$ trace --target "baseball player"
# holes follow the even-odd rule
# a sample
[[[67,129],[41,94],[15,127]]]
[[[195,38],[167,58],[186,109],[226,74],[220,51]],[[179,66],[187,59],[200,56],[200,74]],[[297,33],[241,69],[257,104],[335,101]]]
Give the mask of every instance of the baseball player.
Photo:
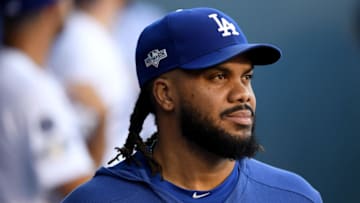
[[[54,47],[49,61],[50,65],[50,69],[66,88],[70,90],[81,87],[85,85],[93,88],[99,96],[99,98],[107,110],[104,146],[107,146],[101,159],[104,164],[113,157],[113,148],[118,145],[122,145],[126,142],[127,128],[129,124],[128,117],[131,113],[131,108],[126,108],[136,100],[138,88],[130,79],[132,74],[136,75],[134,71],[130,72],[125,62],[122,54],[118,49],[111,31],[114,19],[119,8],[124,3],[120,0],[76,0],[74,10],[67,20],[64,27],[65,28]],[[101,120],[93,109],[84,104],[80,101],[73,99],[73,106],[77,112],[78,117],[85,135],[89,135],[86,131],[91,131]],[[83,138],[86,140],[91,139],[91,135]],[[75,95],[83,92],[77,91]]]
[[[317,203],[322,202],[321,196],[311,185],[298,175],[263,163],[252,158],[261,147],[256,141],[254,134],[254,122],[256,102],[251,83],[254,65],[274,64],[281,56],[280,50],[271,44],[250,44],[236,22],[221,11],[210,8],[195,8],[175,11],[169,14],[145,28],[139,38],[136,51],[137,74],[141,91],[130,119],[129,135],[126,144],[117,150],[127,159],[114,167],[99,169],[94,178],[71,193],[64,201],[65,203],[86,202],[227,202],[260,203],[268,202]],[[154,113],[158,131],[144,143],[139,135],[143,121],[149,113]]]
[[[57,202],[77,186],[90,178],[95,166],[99,164],[91,155],[100,148],[100,140],[104,137],[101,128],[96,132],[96,150],[88,149],[80,134],[74,113],[70,106],[70,102],[62,86],[46,69],[48,51],[64,23],[64,19],[72,8],[72,0],[2,0],[0,4],[0,10],[4,20],[4,45],[0,50],[0,138],[1,153],[0,160],[1,164],[0,171],[0,202],[4,203],[43,202]],[[101,104],[96,104],[99,110],[103,109]],[[84,100],[89,100],[85,95]]]

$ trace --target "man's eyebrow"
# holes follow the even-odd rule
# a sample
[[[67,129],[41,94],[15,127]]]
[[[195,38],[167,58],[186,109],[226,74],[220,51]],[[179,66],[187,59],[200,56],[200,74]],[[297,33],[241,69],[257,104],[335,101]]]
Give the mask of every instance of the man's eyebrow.
[[[209,73],[216,71],[220,71],[226,73],[231,73],[231,69],[227,67],[227,66],[223,64],[219,64],[214,66],[202,69],[189,70],[181,69],[183,71],[187,73],[187,74],[194,75],[199,75]],[[247,74],[253,71],[254,70],[254,66],[252,64],[251,67],[243,73],[246,74]]]
[[[194,75],[199,75],[208,73],[216,71],[228,72],[226,73],[230,72],[230,70],[224,66],[219,65],[215,65],[217,66],[214,66],[202,69],[188,70],[184,70],[184,69],[182,70],[189,74]]]
[[[229,71],[231,70],[224,65],[221,64],[208,68],[208,70],[217,70],[227,72],[231,72]],[[245,73],[249,73],[253,71],[254,69],[254,65],[250,65],[252,66],[246,71],[245,72]]]
[[[254,71],[254,66],[252,65],[250,69],[244,73],[249,73]]]
[[[221,65],[216,65],[218,66],[214,66],[207,69],[208,71],[215,70],[225,72],[230,72],[229,68],[225,67],[227,66]]]

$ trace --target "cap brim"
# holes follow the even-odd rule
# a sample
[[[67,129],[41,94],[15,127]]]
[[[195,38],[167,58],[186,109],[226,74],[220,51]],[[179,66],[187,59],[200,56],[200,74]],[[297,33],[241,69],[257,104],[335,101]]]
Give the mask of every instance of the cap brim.
[[[196,69],[205,68],[217,65],[226,61],[234,57],[239,55],[243,55],[252,62],[253,65],[267,65],[272,64],[279,60],[281,56],[281,50],[274,45],[266,44],[236,44],[216,51],[206,55],[200,57],[187,63],[179,65],[182,69]]]

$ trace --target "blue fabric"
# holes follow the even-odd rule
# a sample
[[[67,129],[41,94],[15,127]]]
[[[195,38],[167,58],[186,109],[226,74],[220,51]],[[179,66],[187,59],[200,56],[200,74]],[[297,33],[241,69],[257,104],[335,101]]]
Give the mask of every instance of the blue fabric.
[[[253,44],[249,43],[240,28],[234,20],[223,12],[212,8],[195,8],[191,9],[185,9],[170,13],[163,18],[146,27],[141,34],[139,38],[136,50],[136,58],[137,74],[140,86],[143,87],[145,83],[158,76],[175,68],[192,69],[201,69],[210,67],[221,63],[237,55],[246,53],[247,58],[255,65],[262,65],[271,64],[277,61],[281,55],[280,49],[273,45],[267,44]]]
[[[110,168],[102,168],[98,170],[93,179],[79,187],[65,198],[63,203],[88,203],[145,202],[149,203],[154,202],[185,202],[176,197],[176,195],[170,191],[164,190],[164,187],[160,187],[151,181],[154,177],[151,174],[142,154],[137,152],[134,157],[140,161],[141,166],[134,164],[129,164],[122,162],[115,166]],[[239,172],[239,176],[235,187],[231,191],[224,202],[261,203],[322,203],[321,195],[308,183],[301,177],[293,173],[273,167],[253,159],[246,159],[238,161],[236,168]],[[188,202],[202,202],[200,198]]]
[[[207,191],[203,191],[189,190],[181,188],[161,178],[160,174],[155,175],[151,178],[151,182],[158,187],[165,191],[167,191],[174,195],[178,199],[184,202],[204,203],[215,202],[225,202],[227,198],[235,188],[237,184],[239,179],[240,173],[237,161],[236,164],[230,175],[226,178],[224,182],[215,188],[211,190]],[[197,195],[200,198],[196,198]]]

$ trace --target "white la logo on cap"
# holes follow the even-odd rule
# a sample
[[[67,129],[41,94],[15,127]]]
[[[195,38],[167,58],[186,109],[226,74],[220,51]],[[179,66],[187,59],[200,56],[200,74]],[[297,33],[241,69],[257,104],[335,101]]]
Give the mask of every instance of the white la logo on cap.
[[[161,50],[155,49],[148,53],[148,57],[144,60],[145,62],[146,67],[150,67],[152,65],[157,68],[158,68],[159,64],[161,60],[166,58],[167,56],[166,48]]]
[[[208,17],[213,19],[217,24],[218,26],[218,30],[219,32],[223,32],[222,35],[224,37],[234,35],[239,35],[239,32],[237,32],[235,26],[227,20],[225,18],[221,18],[221,22],[220,19],[219,20],[218,15],[215,13],[208,15]],[[230,30],[231,32],[228,31]]]

